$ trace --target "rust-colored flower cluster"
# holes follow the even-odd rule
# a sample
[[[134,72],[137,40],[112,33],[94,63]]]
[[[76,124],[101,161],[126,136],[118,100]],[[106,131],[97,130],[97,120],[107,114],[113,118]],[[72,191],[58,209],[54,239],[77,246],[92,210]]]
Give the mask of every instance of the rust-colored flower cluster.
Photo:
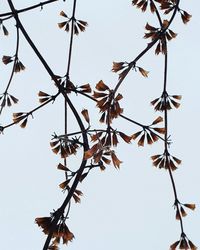
[[[181,163],[181,160],[176,157],[169,154],[169,152],[164,152],[164,153],[160,155],[161,154],[151,156],[152,162],[153,160],[153,165],[156,167],[161,168],[159,169],[163,168],[167,170],[167,169],[171,169],[173,171],[177,169],[178,165],[182,164]]]
[[[15,63],[14,72],[17,73],[25,70],[25,67],[21,61],[17,58]]]
[[[52,238],[53,238],[51,246],[50,245],[49,249],[58,249],[58,245],[60,244],[61,238],[62,240],[62,244],[68,244],[68,242],[73,240],[74,236],[72,232],[69,229],[65,222],[64,218],[61,218],[58,223],[57,225],[53,226],[53,234]],[[36,224],[43,229],[44,234],[48,235],[50,231],[51,229],[52,231],[52,226],[54,218],[54,216],[50,216],[52,217],[40,217],[35,219]]]
[[[39,97],[39,102],[42,103],[43,103],[50,100],[51,98],[52,100],[52,96],[42,91],[39,91],[38,95]]]
[[[148,77],[148,75],[149,71],[147,71],[141,67],[135,65],[135,63],[131,62],[133,63],[121,62],[113,62],[112,72],[116,72],[114,73],[121,71],[119,74],[119,78],[120,80],[124,78],[128,73],[130,69],[135,69],[136,72],[137,68],[141,74],[143,75],[141,76]]]
[[[103,132],[97,132],[91,136],[92,141],[95,142],[95,141],[99,142],[106,147],[111,147],[111,146],[115,147],[119,143],[118,136],[125,142],[128,143],[130,143],[132,139],[132,137],[127,135],[124,133],[120,131],[112,130],[113,131],[106,132],[106,134]]]
[[[87,22],[82,20],[78,20],[74,18],[69,18],[65,12],[61,10],[60,15],[66,18],[68,20],[60,23],[58,23],[59,28],[64,28],[65,31],[69,32],[70,30],[70,23],[73,19],[74,23],[73,28],[74,30],[73,31],[76,36],[77,34],[78,36],[79,32],[84,32],[86,28],[87,25],[88,27],[88,23]]]
[[[49,231],[52,223],[53,218],[51,217],[38,217],[40,218],[36,218],[35,221],[38,225],[40,227],[43,229],[44,234],[48,234]]]
[[[154,127],[154,125],[155,125],[163,121],[163,118],[159,116],[159,117],[154,120],[152,124],[148,126],[144,126],[142,130],[133,134],[131,137],[131,138],[135,140],[138,139],[138,146],[144,146],[145,141],[150,145],[157,141],[158,141],[159,137],[156,133],[156,132],[160,134],[165,134],[165,128]]]
[[[145,33],[144,38],[151,38],[152,41],[158,38],[160,34],[160,29],[158,28],[153,27],[155,26],[151,26],[148,22],[145,27],[145,28],[147,31],[147,33]]]
[[[113,62],[112,72],[116,72],[115,73],[122,70],[127,67],[128,67],[129,64],[126,62]]]
[[[153,41],[157,39],[158,39],[158,43],[155,50],[155,54],[159,55],[157,54],[161,53],[166,54],[167,52],[167,45],[166,47],[167,41],[173,40],[172,39],[176,38],[177,34],[175,33],[170,29],[168,29],[169,24],[168,20],[163,20],[163,24],[161,30],[160,28],[156,28],[152,26],[147,23],[145,27],[145,29],[149,32],[145,33],[144,38],[151,38],[152,42]]]
[[[195,210],[196,207],[195,204],[191,204],[187,203],[184,204],[180,203],[177,199],[174,204],[174,208],[176,209],[176,218],[177,220],[181,220],[182,217],[186,217],[187,215],[186,211],[185,211],[184,207],[189,209],[191,210]]]
[[[163,92],[161,96],[162,97],[157,98],[152,101],[151,102],[151,103],[154,107],[155,111],[161,111],[161,112],[165,110],[171,110],[173,107],[178,108],[179,108],[180,104],[178,101],[180,101],[182,97],[181,95],[168,95],[168,93],[167,92]]]
[[[82,191],[81,191],[77,189],[76,189],[73,194],[72,197],[74,199],[75,203],[79,203],[81,202],[81,198],[79,198],[83,195]],[[69,184],[71,180],[71,178],[70,178],[68,179],[63,182],[59,184],[59,187],[64,191],[68,190],[69,192],[70,188]],[[80,182],[83,180],[79,180]]]
[[[119,74],[119,78],[120,80],[124,78],[125,78],[128,73],[130,69],[128,68],[130,67],[129,63],[125,62],[113,62],[112,71],[113,72],[118,73],[116,72],[120,72]]]
[[[149,0],[132,0],[132,5],[137,5],[135,6],[143,11],[141,12],[145,12],[146,11],[148,6]],[[156,7],[153,1],[150,1],[150,4],[149,4],[151,12],[154,13],[156,11]]]
[[[85,93],[91,93],[92,92],[90,84],[83,84],[85,85],[78,86],[77,89],[79,90],[80,88],[80,92]]]
[[[114,96],[114,92],[101,80],[96,85],[96,89],[99,91],[94,91],[93,96],[97,101],[97,106],[102,114],[100,120],[100,122],[110,124],[114,118],[116,118],[121,114],[123,113],[123,109],[120,106],[119,101],[124,97],[120,94],[117,94],[117,96]]]
[[[77,189],[76,189],[73,194],[73,196],[72,196],[74,200],[76,203],[80,203],[81,202],[81,198],[79,197],[83,196],[83,195],[82,191],[81,191]]]
[[[76,91],[76,89],[73,83],[73,82],[68,79],[63,82],[62,83],[66,90],[66,93],[71,93],[71,91]]]
[[[8,56],[4,55],[2,58],[2,62],[6,65],[12,62],[13,62],[14,58],[13,56]]]
[[[114,167],[119,168],[122,161],[119,160],[114,150],[111,149],[111,147],[115,146],[119,143],[118,136],[124,141],[127,143],[130,143],[132,138],[122,132],[112,131],[110,131],[105,133],[101,132],[98,132],[92,135],[91,136],[92,142],[96,142],[89,150],[85,152],[85,159],[89,159],[92,158],[95,164],[99,164],[102,169],[106,169],[104,164],[108,164],[108,165],[112,162],[114,166]]]
[[[177,5],[177,0],[154,0],[159,3],[160,3],[160,9],[163,10],[164,10],[164,14],[168,14],[173,10],[174,10]],[[192,16],[187,12],[183,10],[178,7],[178,11],[180,12],[183,23],[186,24],[189,22]]]
[[[13,113],[13,121],[14,123],[18,123],[21,122],[20,126],[21,128],[25,128],[27,124],[28,120],[28,118],[29,114],[27,113],[21,112],[17,112],[19,113]]]
[[[21,72],[19,71],[24,71],[25,69],[25,67],[23,63],[15,56],[10,56],[4,55],[2,58],[2,62],[6,65],[14,61],[15,60],[14,71],[16,73]],[[16,58],[16,61],[15,59]]]
[[[182,249],[183,250],[197,250],[197,248],[192,241],[188,239],[186,235],[183,233],[182,233],[180,238],[181,239],[175,242],[170,246],[170,250]]]
[[[191,15],[187,12],[183,10],[178,10],[180,11],[182,20],[184,24],[187,24],[190,20],[192,16],[193,15]]]
[[[25,70],[26,67],[24,65],[16,56],[5,56],[5,54],[2,58],[2,62],[6,65],[14,61],[15,60],[14,68],[14,72],[17,73],[22,71]]]
[[[3,107],[7,106],[9,107],[13,105],[11,104],[17,104],[19,100],[15,97],[14,96],[7,93],[5,93],[1,95],[0,98],[0,106]]]
[[[65,158],[73,154],[76,154],[77,150],[79,147],[79,146],[76,139],[69,140],[68,138],[56,138],[51,142],[50,143],[51,148],[52,146],[52,151],[56,154],[58,154],[58,152],[61,156],[61,158]]]
[[[164,14],[168,14],[175,8],[177,1],[178,0],[154,0],[159,3],[160,3],[160,9],[163,10],[164,10]]]

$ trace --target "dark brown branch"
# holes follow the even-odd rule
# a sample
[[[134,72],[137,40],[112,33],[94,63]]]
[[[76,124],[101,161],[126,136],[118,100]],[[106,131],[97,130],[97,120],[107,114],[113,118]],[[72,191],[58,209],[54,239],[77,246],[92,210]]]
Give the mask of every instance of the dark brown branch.
[[[71,19],[72,19],[71,26],[70,43],[69,47],[68,58],[67,68],[66,77],[67,81],[68,81],[70,77],[69,77],[71,61],[72,53],[73,42],[74,32],[75,13],[76,7],[76,0],[75,0],[73,6],[72,16]],[[65,134],[67,134],[67,103],[65,99],[64,102],[64,109],[65,125]],[[65,158],[64,160],[64,166],[68,165],[67,164],[67,162]],[[67,175],[67,173],[65,173],[66,177],[66,179],[68,178]]]
[[[77,187],[80,180],[80,178],[85,168],[87,162],[88,161],[84,159],[84,153],[83,156],[81,164],[78,171],[77,170],[77,174],[71,187],[66,198],[61,206],[57,211],[55,219],[54,219],[45,243],[43,249],[44,250],[48,250],[49,245],[52,238],[55,227],[57,224],[61,215],[63,214],[66,207],[70,201],[76,188]],[[78,113],[70,100],[65,92],[61,91],[64,96],[76,119],[80,127],[81,131],[85,131],[86,131],[84,126],[80,117]],[[86,132],[83,132],[82,134],[83,138],[83,142],[84,152],[88,150],[89,148],[89,144]]]
[[[167,155],[168,153],[168,142],[167,144],[168,136],[168,112],[166,102],[167,104],[167,94],[166,96],[167,90],[167,81],[168,63],[168,56],[167,41],[166,44],[166,51],[164,63],[164,82],[163,86],[164,100],[165,107],[166,107],[164,111],[164,121],[165,127],[164,144],[164,149],[166,153]],[[172,185],[173,190],[175,199],[175,201],[174,205],[175,205],[177,210],[179,214],[181,214],[180,212],[178,200],[177,192],[175,183],[171,168],[168,165],[168,170],[170,178]],[[184,234],[183,221],[181,215],[179,219],[180,220],[181,232],[183,234]]]
[[[25,8],[19,10],[15,10],[17,14],[22,13],[27,11],[32,10],[39,7],[42,8],[43,6],[48,4],[51,3],[58,1],[59,0],[49,0],[47,1],[41,2],[38,4]],[[6,16],[11,16],[9,17],[10,19],[13,15],[13,12],[8,12],[6,13],[0,14],[0,18]]]
[[[153,0],[150,0],[150,2],[154,4],[155,8],[155,12],[157,16],[160,26],[161,28],[162,26],[162,20],[159,12]]]
[[[74,0],[73,7],[72,15],[71,20],[72,20],[71,25],[70,43],[69,48],[68,60],[67,69],[66,75],[67,79],[69,79],[69,75],[71,63],[72,51],[73,46],[74,30],[75,20],[76,22],[75,18],[76,4],[76,0]]]

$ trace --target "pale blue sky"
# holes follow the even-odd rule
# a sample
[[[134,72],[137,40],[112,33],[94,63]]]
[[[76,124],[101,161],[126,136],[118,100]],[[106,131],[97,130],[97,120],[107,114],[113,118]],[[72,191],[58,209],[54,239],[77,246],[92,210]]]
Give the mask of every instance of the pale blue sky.
[[[75,235],[75,240],[68,245],[69,250],[119,250],[124,249],[167,250],[170,244],[179,239],[180,233],[179,223],[175,219],[173,207],[174,198],[168,172],[154,168],[150,159],[151,155],[163,152],[163,142],[158,142],[150,147],[139,148],[135,142],[130,145],[121,144],[118,156],[123,162],[119,172],[112,165],[103,173],[95,169],[79,187],[84,194],[81,204],[73,204],[68,223],[70,229]],[[57,186],[64,180],[64,175],[55,168],[61,159],[52,153],[49,144],[53,132],[63,133],[63,108],[62,99],[58,98],[54,105],[50,105],[34,114],[34,120],[30,119],[26,129],[22,129],[17,125],[7,129],[0,139],[1,159],[1,179],[0,183],[1,197],[0,230],[2,250],[41,250],[46,237],[33,221],[35,217],[48,216],[51,211],[59,207],[65,196]],[[187,25],[183,25],[178,15],[171,29],[178,34],[177,38],[169,43],[169,67],[168,84],[169,94],[183,94],[180,109],[169,112],[169,133],[173,141],[171,153],[184,161],[174,175],[180,200],[184,203],[197,203],[197,208],[195,212],[188,211],[188,216],[184,219],[185,231],[188,236],[196,245],[200,246],[199,232],[200,226],[199,144],[200,136],[198,132],[200,87],[199,86],[199,32],[200,22],[198,10],[200,2],[182,0],[181,7],[194,16]],[[115,86],[118,76],[111,71],[113,61],[132,61],[146,45],[146,40],[142,39],[146,22],[156,25],[156,17],[143,13],[131,5],[131,1],[91,1],[77,1],[77,18],[88,21],[89,25],[85,33],[75,37],[72,63],[71,80],[77,85],[89,83],[93,86],[101,79],[111,86]],[[65,74],[69,38],[69,34],[57,28],[57,23],[64,20],[58,14],[62,10],[70,14],[72,0],[64,2],[60,1],[46,6],[42,12],[38,9],[19,16],[41,52],[47,60],[55,73],[61,75]],[[138,74],[130,73],[119,91],[124,97],[123,105],[125,114],[142,123],[149,124],[160,114],[154,112],[149,103],[161,94],[162,84],[163,56],[157,56],[151,51],[137,63],[150,72],[147,80]],[[15,75],[9,92],[20,99],[20,103],[11,108],[4,110],[0,122],[3,126],[11,121],[13,112],[28,111],[38,104],[37,93],[41,90],[52,94],[56,93],[56,88],[21,34],[19,56],[26,67],[25,72]],[[14,21],[7,21],[6,26],[10,32],[10,36],[5,38],[0,33],[0,56],[14,54],[15,45]],[[96,117],[94,104],[72,95],[71,97],[80,111],[84,108],[91,110],[91,115]],[[0,63],[0,92],[3,93],[12,65],[6,66]],[[137,132],[140,128],[121,121],[115,124],[117,129],[126,128],[128,135]],[[26,1],[15,0],[17,9],[28,6]],[[7,0],[0,4],[1,10],[8,10]],[[69,160],[70,165],[79,163],[76,156]],[[76,127],[72,118],[69,127],[70,132]],[[37,0],[30,0],[28,4],[37,4]],[[68,248],[63,246],[61,250]]]

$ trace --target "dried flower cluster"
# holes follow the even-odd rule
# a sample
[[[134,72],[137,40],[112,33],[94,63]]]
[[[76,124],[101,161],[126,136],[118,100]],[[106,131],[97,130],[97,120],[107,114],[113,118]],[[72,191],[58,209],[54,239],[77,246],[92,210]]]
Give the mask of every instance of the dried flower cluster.
[[[58,139],[53,140],[55,141],[50,142],[51,148],[52,146],[52,151],[56,154],[58,154],[58,152],[61,156],[61,158],[65,158],[69,156],[69,155],[76,154],[77,150],[79,147],[78,143],[77,145],[77,140],[74,139],[70,140],[66,139],[68,138],[60,138]]]
[[[27,124],[28,120],[28,116],[29,114],[22,112],[18,112],[20,113],[13,113],[13,121],[15,124],[21,122],[20,126],[21,128],[25,128]]]
[[[175,108],[179,108],[180,104],[178,101],[180,101],[182,97],[181,95],[173,95],[169,96],[167,92],[163,92],[160,98],[157,98],[152,101],[151,102],[151,103],[154,107],[155,111],[159,111],[170,110],[174,108],[175,106]]]
[[[152,42],[156,40],[158,40],[158,43],[155,50],[155,54],[159,55],[157,54],[161,53],[166,54],[167,52],[167,41],[171,41],[172,39],[176,38],[177,34],[175,33],[170,29],[168,29],[169,25],[169,21],[167,20],[163,20],[162,27],[160,28],[156,28],[147,23],[145,27],[145,28],[147,31],[145,34],[144,38],[151,38]]]
[[[62,243],[67,245],[69,241],[72,241],[74,237],[73,233],[71,232],[65,222],[65,218],[63,217],[62,217],[57,225],[53,227],[53,237],[52,235],[53,240],[51,245],[50,245],[48,249],[55,250],[55,249],[59,249],[58,246],[59,245],[61,240],[62,240]],[[53,215],[50,217],[44,217],[36,218],[35,221],[38,225],[40,227],[41,227],[43,232],[48,235],[50,230],[52,226],[52,222],[54,218]]]
[[[96,85],[96,90],[98,90],[99,91],[94,91],[93,97],[97,100],[97,106],[102,114],[100,120],[100,122],[109,124],[111,123],[113,119],[117,118],[119,115],[123,113],[123,109],[120,106],[119,101],[124,97],[120,94],[119,94],[115,97],[114,98],[114,93],[101,79]]]
[[[0,98],[0,105],[1,107],[5,107],[7,105],[9,107],[13,105],[11,104],[17,104],[19,100],[17,98],[10,94],[6,93],[5,93],[1,95]]]
[[[73,17],[74,18],[69,18],[65,12],[63,11],[61,11],[60,14],[62,16],[68,20],[60,23],[58,23],[59,28],[64,28],[65,31],[69,32],[70,30],[70,22],[74,23],[73,24],[73,31],[75,35],[79,35],[79,32],[84,32],[86,28],[87,25],[88,27],[88,23],[87,22],[82,20],[78,20]]]

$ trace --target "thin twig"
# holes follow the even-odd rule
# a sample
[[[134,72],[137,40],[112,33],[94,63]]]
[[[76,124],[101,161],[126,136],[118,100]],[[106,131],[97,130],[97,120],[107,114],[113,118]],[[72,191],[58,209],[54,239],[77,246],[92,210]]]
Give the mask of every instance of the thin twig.
[[[39,7],[42,8],[43,6],[48,4],[51,3],[58,1],[60,0],[47,0],[49,1],[40,2],[39,4],[33,5],[29,7],[18,10],[15,10],[17,14],[18,14],[29,11],[30,10],[32,10]],[[9,12],[1,14],[0,13],[0,17],[9,16],[10,16],[9,18],[13,17],[13,12]]]
[[[8,92],[8,90],[10,86],[14,75],[16,63],[18,59],[19,42],[19,29],[16,24],[16,31],[17,35],[16,42],[16,48],[15,52],[13,65],[12,69],[8,83],[4,92],[4,99],[5,99]],[[0,111],[0,115],[2,114],[3,108],[6,106],[1,106]]]

